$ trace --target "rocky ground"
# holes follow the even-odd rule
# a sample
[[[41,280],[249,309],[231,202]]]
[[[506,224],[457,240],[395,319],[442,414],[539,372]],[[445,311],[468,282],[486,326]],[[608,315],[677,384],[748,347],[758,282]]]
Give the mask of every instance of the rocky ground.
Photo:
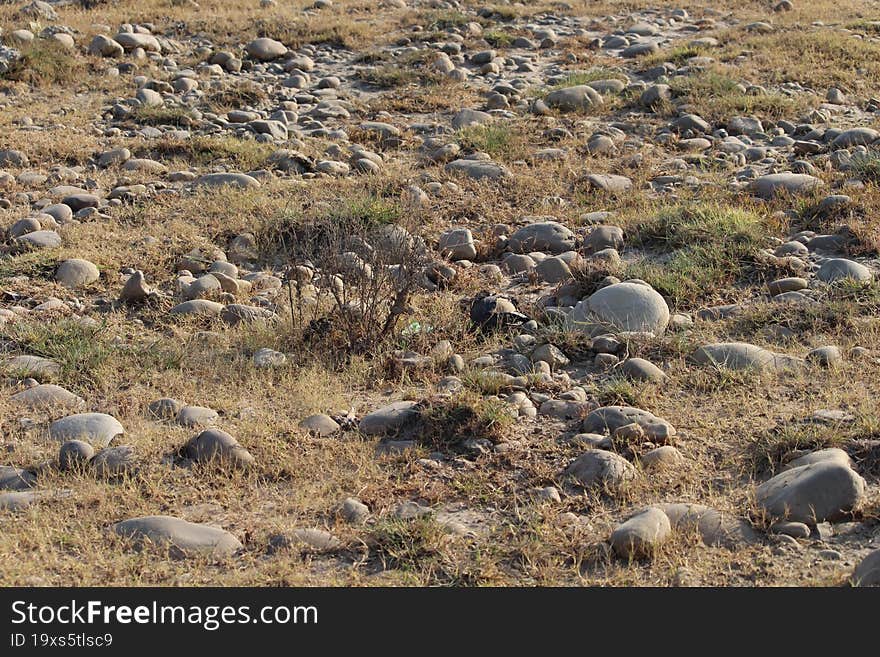
[[[859,585],[880,584],[880,220],[880,3],[867,1],[571,2],[479,3],[436,0],[118,0],[0,4],[0,410],[0,583],[7,585]]]

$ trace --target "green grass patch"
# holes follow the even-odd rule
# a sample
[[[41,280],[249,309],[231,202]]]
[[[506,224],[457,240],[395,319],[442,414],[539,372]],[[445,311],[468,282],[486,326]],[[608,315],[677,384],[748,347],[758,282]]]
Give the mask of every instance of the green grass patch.
[[[662,210],[653,218],[635,228],[634,244],[653,251],[652,257],[630,265],[626,272],[629,277],[642,278],[678,306],[694,306],[709,299],[721,288],[743,282],[756,268],[755,255],[764,245],[769,228],[767,218],[750,210],[717,205],[704,204],[693,206],[676,206]]]
[[[745,93],[737,80],[715,71],[704,71],[697,74],[672,78],[670,86],[674,96],[683,98],[688,104],[692,105],[698,114],[710,120],[725,120],[736,114],[745,114],[777,119],[795,114],[801,107],[797,100],[788,96],[776,93],[758,94]]]

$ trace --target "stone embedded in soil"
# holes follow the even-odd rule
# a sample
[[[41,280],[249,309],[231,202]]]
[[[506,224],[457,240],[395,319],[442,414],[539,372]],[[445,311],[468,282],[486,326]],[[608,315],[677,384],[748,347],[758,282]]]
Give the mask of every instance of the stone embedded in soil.
[[[202,426],[207,427],[211,426],[216,423],[219,418],[219,414],[214,410],[206,407],[189,405],[181,407],[175,418],[176,423],[181,426],[189,428]]]
[[[651,556],[656,550],[671,534],[671,525],[668,517],[660,508],[650,507],[638,513],[616,527],[611,535],[610,540],[613,549],[620,556],[624,558],[642,558]]]
[[[85,469],[95,454],[95,450],[90,443],[78,440],[70,440],[63,443],[59,450],[59,468],[63,471]]]
[[[320,436],[329,436],[339,432],[341,428],[339,424],[329,416],[325,414],[315,414],[307,417],[300,421],[298,426],[310,432]]]
[[[361,420],[358,427],[360,432],[367,435],[378,435],[394,433],[418,418],[417,401],[398,401],[370,413]]]
[[[217,558],[230,556],[243,547],[239,540],[227,531],[201,524],[192,523],[179,518],[158,515],[133,518],[117,523],[112,527],[116,534],[131,541],[134,546],[138,548],[153,546],[170,549],[175,556],[204,555]]]
[[[11,400],[15,405],[36,410],[47,410],[63,408],[74,409],[85,405],[85,400],[56,384],[41,384],[12,395]]]
[[[620,490],[629,482],[635,479],[637,475],[637,471],[634,466],[621,456],[607,451],[593,450],[580,455],[565,471],[565,475],[579,485],[587,489],[597,488],[612,491]]]
[[[8,490],[17,491],[29,489],[35,484],[36,478],[34,474],[24,469],[11,466],[0,466],[0,490]]]
[[[206,430],[193,437],[185,446],[184,452],[187,457],[198,463],[216,462],[233,467],[246,467],[254,464],[254,458],[233,436],[221,430],[215,428]]]

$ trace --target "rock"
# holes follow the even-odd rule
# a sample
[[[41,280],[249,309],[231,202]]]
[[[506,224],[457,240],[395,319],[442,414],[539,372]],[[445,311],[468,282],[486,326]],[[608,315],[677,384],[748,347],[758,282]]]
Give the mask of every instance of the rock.
[[[604,225],[593,228],[584,240],[584,250],[588,253],[594,253],[609,248],[620,250],[624,245],[624,237],[623,230],[617,226]]]
[[[748,523],[743,520],[705,506],[697,504],[679,503],[657,505],[669,518],[672,525],[677,531],[694,531],[698,532],[703,543],[708,546],[720,546],[733,549],[756,542],[757,535]]]
[[[10,356],[2,361],[2,371],[9,375],[24,377],[32,377],[53,376],[61,372],[62,368],[60,364],[50,359],[31,355]]]
[[[359,424],[359,431],[367,435],[376,435],[391,434],[396,432],[419,417],[416,401],[398,401],[374,411],[363,418]]]
[[[212,173],[203,175],[196,180],[195,187],[201,187],[214,188],[227,186],[244,189],[251,188],[256,188],[260,186],[259,181],[249,175],[242,173]]]
[[[200,524],[192,523],[171,516],[146,516],[123,521],[113,525],[113,530],[119,535],[132,541],[137,548],[153,545],[168,548],[174,556],[183,556],[193,554],[206,555],[216,558],[229,556],[243,548],[242,544],[231,534],[224,530]]]
[[[359,500],[355,498],[350,497],[343,500],[339,507],[338,512],[341,518],[346,522],[350,524],[361,525],[365,523],[370,514],[369,508]]]
[[[161,52],[162,48],[156,37],[150,34],[136,32],[121,32],[114,37],[114,40],[122,46],[127,51],[131,51],[140,48],[147,52]]]
[[[59,452],[59,466],[62,471],[79,470],[83,470],[95,455],[95,451],[90,443],[78,440],[69,440],[61,445]]]
[[[145,277],[142,271],[138,270],[129,276],[120,294],[120,300],[124,302],[133,304],[142,302],[156,293],[148,287],[145,282]]]
[[[590,187],[611,193],[619,194],[628,191],[632,188],[632,180],[622,175],[608,174],[589,174],[586,178],[586,182]]]
[[[457,228],[445,231],[440,237],[438,249],[441,254],[453,261],[464,260],[475,260],[477,252],[471,231],[466,228]]]
[[[315,414],[305,418],[299,423],[299,427],[304,429],[311,433],[321,436],[328,436],[339,432],[341,428],[339,424],[329,416],[324,414]]]
[[[183,402],[170,398],[162,398],[151,402],[148,406],[148,413],[149,417],[159,420],[166,420],[175,419],[184,406]]]
[[[342,545],[341,541],[329,532],[318,529],[297,529],[287,533],[277,534],[269,538],[269,553],[273,554],[293,547],[300,546],[320,551],[327,551],[336,549]]]
[[[233,467],[246,467],[254,464],[254,458],[234,437],[227,433],[218,429],[207,429],[194,437],[185,445],[184,452],[187,457],[198,463],[218,462]]]
[[[833,367],[839,365],[843,360],[839,347],[831,345],[817,348],[812,350],[806,355],[805,360],[810,363],[814,363],[824,367]]]
[[[781,470],[785,471],[816,463],[825,462],[834,462],[848,467],[852,467],[852,462],[847,452],[839,448],[826,448],[809,453],[792,460],[784,465]]]
[[[6,492],[0,493],[0,511],[18,512],[23,510],[35,502],[39,500],[42,496],[40,491],[16,491],[12,492]]]
[[[16,405],[37,410],[49,410],[55,408],[77,408],[85,405],[85,400],[57,385],[51,384],[40,384],[13,395],[10,399]]]
[[[283,366],[287,361],[286,355],[280,352],[267,348],[260,348],[254,353],[253,358],[254,365],[259,368],[270,368]]]
[[[15,242],[20,246],[28,248],[56,248],[61,246],[62,240],[58,233],[52,230],[40,230],[31,232],[16,238]]]
[[[635,423],[643,430],[645,437],[657,441],[666,442],[677,433],[675,428],[665,420],[647,411],[633,407],[613,405],[598,408],[588,413],[581,426],[581,430],[586,433],[599,434],[605,433],[613,435],[619,428]]]
[[[530,224],[519,229],[510,236],[508,246],[513,253],[525,254],[540,251],[558,254],[573,250],[575,243],[575,235],[566,227],[556,221],[547,221]]]
[[[571,314],[571,324],[574,329],[592,333],[602,328],[620,331],[650,332],[657,334],[663,333],[669,321],[669,309],[663,297],[649,286],[631,282],[623,282],[604,287],[593,293],[589,298],[578,303]]]
[[[108,57],[120,57],[124,54],[124,50],[123,46],[113,39],[104,35],[96,35],[91,42],[88,48],[89,55]]]
[[[220,303],[204,299],[195,299],[178,304],[170,309],[168,313],[175,315],[219,316],[224,307],[223,303]]]
[[[468,127],[477,125],[481,125],[490,121],[493,117],[486,112],[465,108],[456,113],[453,117],[451,123],[453,129],[458,130]]]
[[[270,61],[284,56],[288,51],[287,47],[278,41],[266,37],[258,38],[248,43],[245,49],[249,56],[260,61]]]
[[[668,517],[660,508],[650,507],[633,516],[615,528],[611,535],[610,541],[613,549],[620,556],[627,559],[637,559],[652,556],[657,548],[668,538],[671,532],[671,525]]]
[[[70,259],[63,262],[58,268],[55,275],[55,280],[66,287],[73,289],[89,285],[97,281],[100,277],[100,273],[96,265],[84,259]]]
[[[240,304],[229,304],[220,310],[220,318],[226,323],[232,326],[262,322],[273,319],[277,316],[270,310],[265,308]]]
[[[612,492],[622,488],[629,482],[636,478],[637,471],[626,459],[611,452],[592,450],[581,455],[566,469],[565,474],[581,486],[588,489],[595,488],[605,488]]]
[[[29,489],[36,483],[36,476],[27,470],[11,466],[0,466],[0,490],[10,490],[17,491]]]
[[[594,106],[602,105],[603,101],[601,95],[589,85],[579,85],[556,90],[551,92],[546,96],[545,101],[549,107],[564,111],[579,111],[586,110]]]
[[[664,445],[647,452],[641,456],[640,461],[645,470],[658,470],[677,465],[683,462],[684,458],[679,450],[670,445]]]
[[[848,148],[859,145],[869,145],[880,137],[880,132],[871,128],[863,127],[858,127],[845,130],[838,135],[831,143],[831,148],[834,149]]]
[[[486,179],[491,180],[496,180],[508,177],[512,174],[503,166],[491,161],[485,160],[476,160],[458,159],[450,162],[445,167],[446,171],[453,173],[461,173],[473,179],[478,180]]]
[[[627,377],[634,380],[656,382],[663,382],[667,377],[665,373],[658,367],[649,361],[641,358],[634,357],[625,360],[621,368],[622,373]]]
[[[717,343],[702,346],[695,351],[691,358],[697,363],[704,365],[710,364],[716,367],[721,367],[734,370],[756,369],[761,370],[771,370],[783,368],[788,362],[777,355],[762,348],[746,343]]]
[[[856,281],[870,281],[873,277],[872,271],[859,263],[847,259],[839,258],[825,260],[816,273],[816,278],[825,283],[832,283],[846,279],[852,279]]]
[[[136,461],[134,449],[130,446],[126,446],[108,447],[100,451],[91,459],[90,464],[96,475],[103,478],[114,478],[132,474],[136,471]]]
[[[858,506],[865,494],[866,482],[848,466],[832,460],[824,460],[784,471],[758,487],[756,493],[756,499],[759,506],[769,517],[811,524],[841,518]]]
[[[51,438],[61,442],[82,440],[94,445],[105,447],[116,437],[125,433],[124,428],[117,419],[109,415],[101,413],[83,413],[65,417],[55,421],[50,425],[49,432]]]
[[[769,533],[789,536],[796,539],[799,538],[805,539],[810,537],[811,531],[809,527],[805,524],[800,522],[794,522],[781,521],[772,524],[769,529]]]
[[[181,426],[189,428],[203,426],[211,426],[216,423],[219,417],[218,413],[212,409],[205,407],[187,405],[181,408],[177,414],[175,421]]]
[[[853,585],[861,587],[866,586],[880,586],[880,549],[877,549],[867,555],[856,567],[852,575],[851,580]]]
[[[772,199],[784,194],[798,195],[810,192],[825,184],[819,179],[810,175],[784,172],[760,176],[751,183],[750,189],[758,197],[766,199]]]

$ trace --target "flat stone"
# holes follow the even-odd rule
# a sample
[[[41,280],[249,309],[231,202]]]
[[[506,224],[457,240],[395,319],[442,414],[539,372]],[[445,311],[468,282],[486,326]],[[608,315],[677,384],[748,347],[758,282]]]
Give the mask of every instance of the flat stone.
[[[176,423],[181,426],[189,428],[203,426],[211,426],[216,423],[219,418],[218,414],[215,410],[205,407],[187,405],[180,409],[176,417]]]
[[[751,191],[757,196],[766,199],[772,199],[784,194],[799,195],[808,193],[823,185],[822,180],[810,175],[784,172],[761,176],[753,181],[750,186]]]
[[[23,377],[29,377],[52,376],[58,374],[62,369],[60,364],[50,359],[31,355],[20,355],[6,358],[2,363],[2,371],[7,374],[12,375],[17,375]]]
[[[398,401],[381,408],[365,416],[359,423],[359,431],[367,435],[378,435],[394,433],[418,417],[417,402],[413,401]]]
[[[0,466],[0,490],[10,490],[17,491],[29,489],[36,483],[36,476],[30,472],[24,469],[11,466]]]
[[[39,409],[46,410],[54,408],[77,408],[85,405],[85,400],[57,385],[51,384],[42,384],[27,389],[11,396],[11,400],[14,404],[32,409]]]
[[[113,525],[113,530],[119,535],[132,541],[136,547],[141,548],[151,544],[157,546],[170,548],[175,557],[193,554],[207,555],[216,558],[229,556],[243,548],[242,544],[230,533],[224,530],[201,524],[191,523],[178,518],[166,516],[146,516],[126,520]]]
[[[339,432],[341,428],[339,424],[329,416],[325,414],[314,414],[303,419],[298,426],[306,430],[311,433],[321,436],[328,436]]]
[[[871,270],[859,263],[847,259],[839,258],[825,260],[816,273],[816,278],[825,283],[833,283],[837,281],[849,278],[858,281],[870,281],[873,277]]]

